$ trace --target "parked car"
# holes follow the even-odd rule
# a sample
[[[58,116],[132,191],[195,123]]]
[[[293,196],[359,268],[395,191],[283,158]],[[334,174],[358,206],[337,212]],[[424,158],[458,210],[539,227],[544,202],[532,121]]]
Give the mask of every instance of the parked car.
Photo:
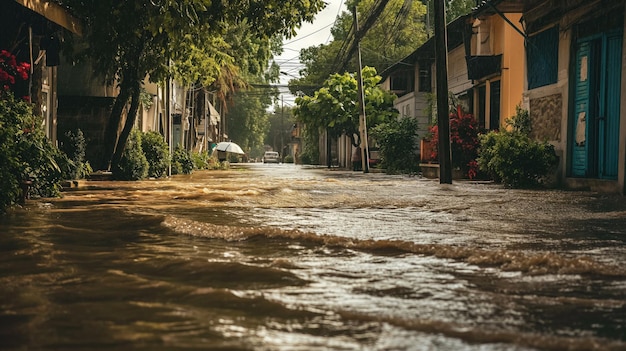
[[[263,163],[279,163],[280,161],[279,153],[277,152],[272,151],[268,151],[264,153],[263,159]]]

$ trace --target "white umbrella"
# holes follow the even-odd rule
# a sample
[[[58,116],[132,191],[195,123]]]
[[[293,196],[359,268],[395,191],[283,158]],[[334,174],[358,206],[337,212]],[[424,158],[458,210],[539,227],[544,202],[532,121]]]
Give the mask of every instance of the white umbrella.
[[[233,153],[238,154],[245,154],[244,152],[239,145],[233,142],[222,142],[218,143],[215,149],[218,151]]]

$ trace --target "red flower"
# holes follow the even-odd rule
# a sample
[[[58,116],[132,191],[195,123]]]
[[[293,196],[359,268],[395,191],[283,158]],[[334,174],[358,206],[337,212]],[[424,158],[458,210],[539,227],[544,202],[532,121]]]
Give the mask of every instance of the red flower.
[[[453,167],[461,169],[471,179],[477,176],[478,168],[475,160],[479,143],[478,134],[481,132],[476,120],[472,114],[464,114],[459,105],[456,110],[450,114],[449,127],[452,158],[452,163]],[[434,161],[438,158],[438,127],[434,126],[430,128],[432,134],[431,143],[431,147],[433,151],[431,156]]]
[[[18,63],[15,56],[6,50],[0,50],[0,84],[4,91],[9,91],[12,85],[16,84],[16,78],[23,80],[28,80],[31,66],[29,63],[23,62]]]
[[[0,81],[5,81],[9,80],[9,74],[0,67]]]

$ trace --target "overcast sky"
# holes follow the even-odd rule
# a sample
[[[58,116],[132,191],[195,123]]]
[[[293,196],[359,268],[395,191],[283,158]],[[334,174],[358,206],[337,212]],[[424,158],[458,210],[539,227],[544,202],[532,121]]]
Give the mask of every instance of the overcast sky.
[[[313,23],[305,23],[301,28],[297,29],[297,36],[283,41],[283,54],[274,58],[276,62],[287,75],[281,75],[281,80],[280,84],[287,84],[289,80],[298,76],[298,73],[302,66],[299,61],[299,55],[300,49],[327,43],[332,40],[330,31],[338,15],[342,12],[346,10],[344,0],[327,0],[328,4],[324,10],[317,14]],[[284,94],[284,100],[285,106],[291,106],[295,98],[289,94]],[[286,88],[280,91],[289,92]]]

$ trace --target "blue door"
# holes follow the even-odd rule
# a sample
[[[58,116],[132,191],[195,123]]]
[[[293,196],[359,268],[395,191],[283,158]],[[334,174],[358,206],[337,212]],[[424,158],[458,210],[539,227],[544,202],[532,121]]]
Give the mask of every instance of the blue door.
[[[570,146],[572,161],[570,165],[570,172],[572,176],[577,177],[612,179],[617,179],[619,143],[619,118],[621,88],[622,32],[606,33],[581,39],[577,42],[576,49],[574,99],[573,114],[570,125],[572,129]]]

